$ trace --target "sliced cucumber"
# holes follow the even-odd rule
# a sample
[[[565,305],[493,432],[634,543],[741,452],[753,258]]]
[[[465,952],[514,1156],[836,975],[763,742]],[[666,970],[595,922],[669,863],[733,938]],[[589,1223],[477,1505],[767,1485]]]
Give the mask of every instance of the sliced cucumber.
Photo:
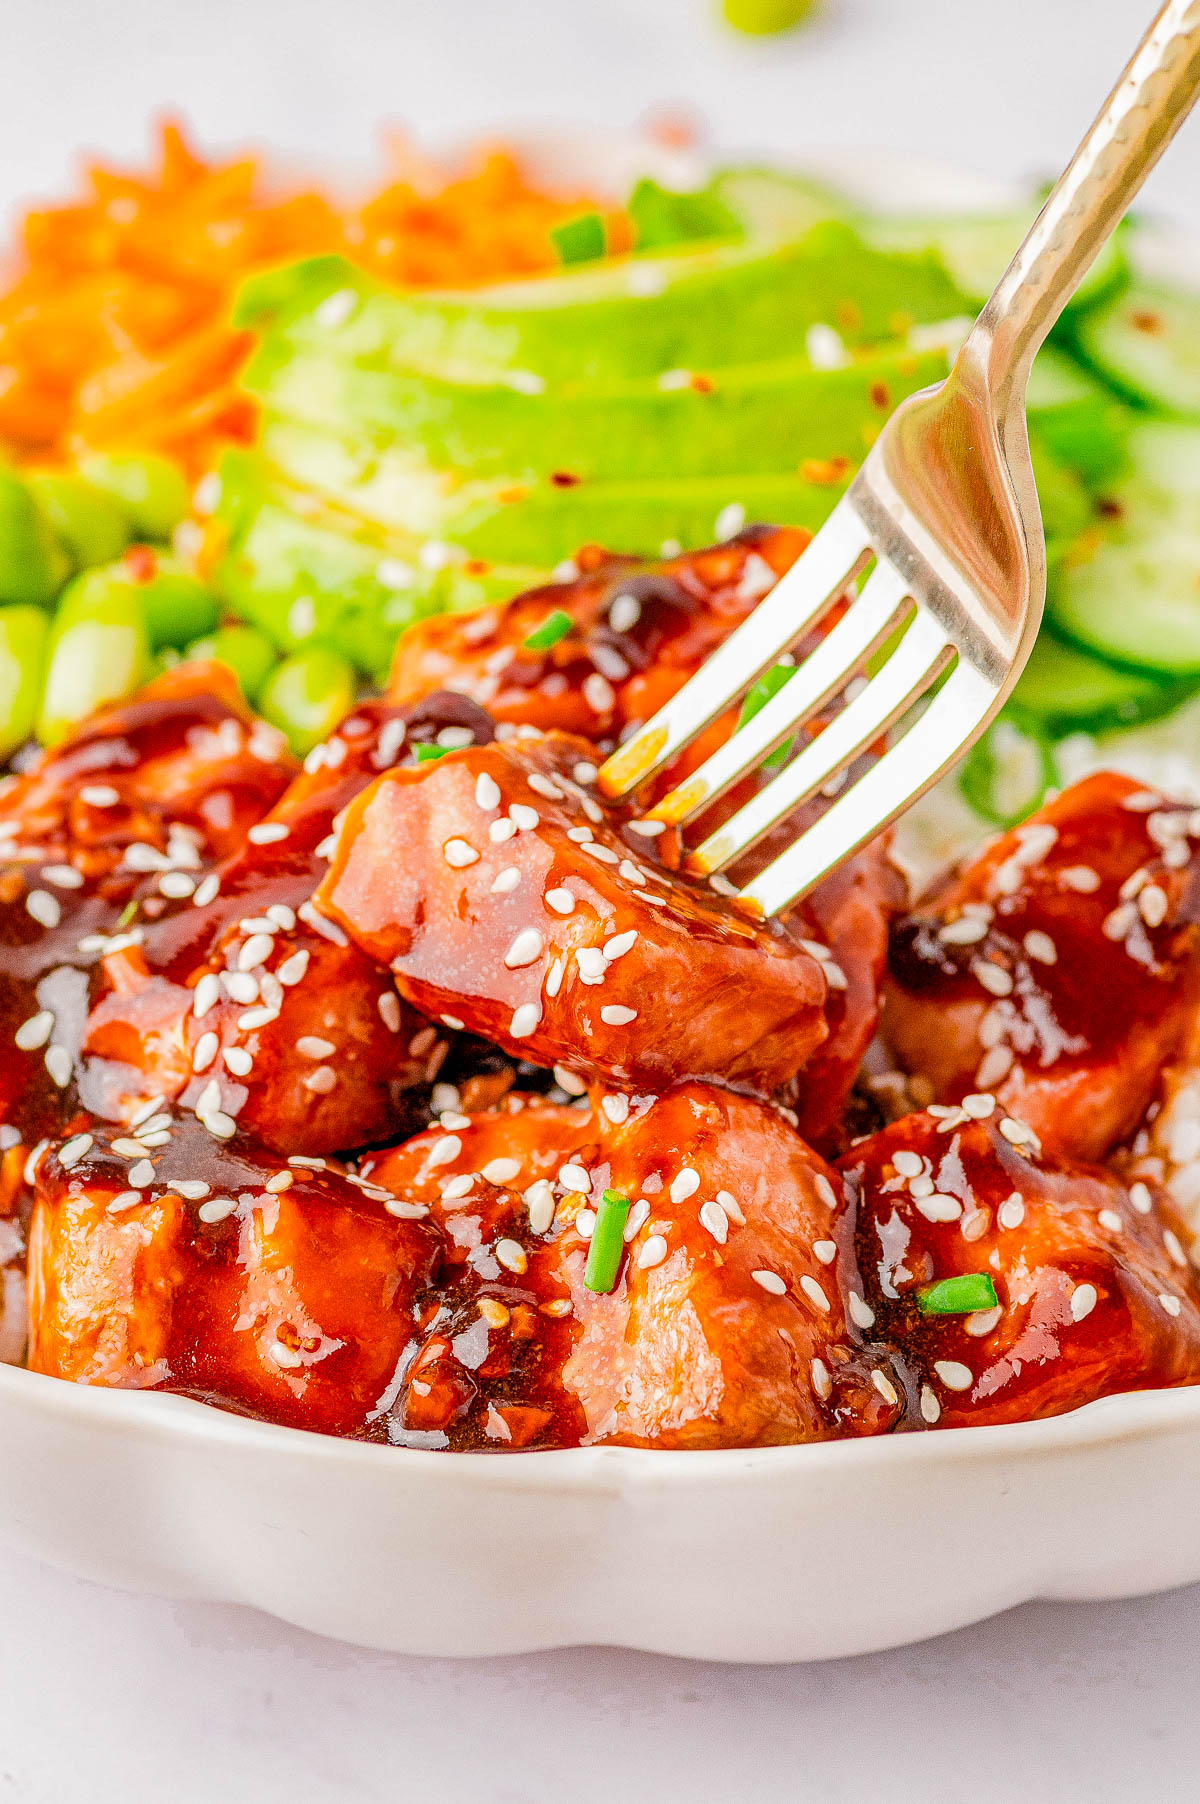
[[[828,219],[847,219],[853,211],[846,198],[815,178],[761,167],[739,167],[718,172],[709,189],[740,219],[748,237],[776,242],[791,242],[803,235],[811,226]]]
[[[1200,431],[1182,423],[1148,422],[1129,434],[1131,475],[1113,491],[1106,522],[1081,537],[1056,577],[1048,602],[1050,618],[1060,635],[1119,664],[1177,675],[1200,673]]]
[[[1050,454],[1073,470],[1091,487],[1110,483],[1125,473],[1128,461],[1127,441],[1132,419],[1129,409],[1114,397],[1110,389],[1060,348],[1048,346],[1037,355],[1028,385],[1027,408],[1031,432]]]
[[[1059,782],[1052,746],[1041,733],[1000,717],[970,752],[959,770],[959,787],[968,804],[986,821],[1006,828],[1017,824],[1041,805],[1047,790]]]
[[[1119,668],[1043,630],[1006,708],[1018,725],[1039,731],[1051,738],[1061,738],[1072,732],[1099,732],[1142,724],[1168,713],[1194,691],[1196,683],[1187,679],[1168,679],[1146,672]]]
[[[1170,414],[1200,417],[1200,295],[1138,281],[1110,304],[1079,321],[1075,332],[1079,352],[1116,390],[1138,404]]]
[[[978,307],[988,298],[1029,228],[1035,209],[1026,214],[952,216],[878,216],[856,222],[862,235],[879,248],[896,252],[932,250],[940,256],[956,285]],[[1105,244],[1070,301],[1064,317],[1078,317],[1119,291],[1127,279],[1128,269],[1122,233],[1119,229]]]

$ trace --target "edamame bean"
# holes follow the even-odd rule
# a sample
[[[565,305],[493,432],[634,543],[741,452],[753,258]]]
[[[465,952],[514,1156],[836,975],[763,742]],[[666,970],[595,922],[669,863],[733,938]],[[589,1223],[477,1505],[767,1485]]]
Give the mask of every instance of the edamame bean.
[[[72,586],[72,593],[96,598],[124,590],[136,596],[152,647],[156,650],[171,645],[181,648],[196,637],[212,632],[218,621],[218,608],[214,594],[175,559],[146,546],[132,546],[121,560],[83,573]]]
[[[33,734],[40,696],[50,618],[42,609],[27,605],[10,605],[0,608],[0,759],[6,759]]]
[[[70,575],[71,561],[38,506],[28,485],[15,470],[0,467],[0,603],[49,605]]]
[[[220,629],[216,633],[187,645],[186,655],[191,660],[220,660],[233,670],[246,700],[253,705],[278,659],[278,650],[265,635],[250,627],[235,625]]]
[[[150,646],[137,589],[131,585],[104,586],[95,582],[96,572],[76,578],[65,593],[53,627],[37,729],[38,738],[47,746],[60,742],[83,719],[103,705],[123,699],[147,679],[151,663]]]
[[[180,467],[167,457],[155,453],[109,452],[91,454],[79,460],[79,472],[88,481],[111,496],[124,508],[136,536],[161,541],[167,540],[187,512],[190,499],[188,485]]]
[[[26,479],[41,511],[72,558],[76,569],[84,569],[109,562],[119,557],[129,542],[131,535],[131,524],[125,509],[107,493],[70,471],[30,471]]]
[[[326,737],[350,709],[355,695],[355,674],[350,664],[336,654],[318,647],[284,658],[264,684],[259,699],[259,713],[285,733],[294,752],[301,757]]]

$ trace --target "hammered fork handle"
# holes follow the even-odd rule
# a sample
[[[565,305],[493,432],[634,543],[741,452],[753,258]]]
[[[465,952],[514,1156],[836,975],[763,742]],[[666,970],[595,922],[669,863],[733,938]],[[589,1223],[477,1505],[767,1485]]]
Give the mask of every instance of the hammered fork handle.
[[[1022,405],[1026,381],[1035,354],[1101,246],[1120,219],[1192,107],[1200,75],[1200,0],[1168,0],[1156,17],[1002,277],[964,347],[967,362],[983,349],[988,384],[1000,412],[1010,398]]]

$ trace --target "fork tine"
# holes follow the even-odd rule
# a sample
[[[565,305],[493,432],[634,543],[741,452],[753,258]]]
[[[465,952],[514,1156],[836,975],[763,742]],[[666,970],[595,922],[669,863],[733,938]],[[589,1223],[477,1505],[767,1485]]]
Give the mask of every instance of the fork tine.
[[[864,690],[773,780],[685,860],[685,867],[694,874],[708,875],[739,858],[893,724],[921,696],[944,667],[953,649],[946,633],[931,614],[919,612],[898,647]]]
[[[767,755],[841,690],[905,617],[902,606],[909,587],[893,564],[879,564],[842,619],[772,699],[701,766],[650,811],[651,818],[682,825],[722,795],[741,775],[759,766]]]
[[[986,720],[994,692],[984,675],[963,659],[911,729],[823,815],[741,892],[771,917],[809,892],[822,878],[896,818],[914,800],[925,793],[970,744]]]
[[[821,618],[865,563],[870,549],[864,527],[848,496],[844,497],[798,561],[687,684],[600,768],[598,783],[602,793],[614,798],[625,794],[668,763],[744,692]]]

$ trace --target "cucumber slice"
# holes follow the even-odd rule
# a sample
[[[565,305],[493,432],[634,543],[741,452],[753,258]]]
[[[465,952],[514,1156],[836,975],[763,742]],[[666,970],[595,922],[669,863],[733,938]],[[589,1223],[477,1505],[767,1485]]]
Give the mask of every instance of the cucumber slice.
[[[1129,434],[1131,474],[1112,494],[1107,522],[1081,537],[1052,586],[1048,604],[1050,619],[1064,637],[1119,664],[1177,675],[1200,672],[1200,432],[1189,425],[1149,421]]]
[[[1139,281],[1112,303],[1077,323],[1076,340],[1081,356],[1119,392],[1137,404],[1170,414],[1200,417],[1200,295]]]
[[[1048,789],[1056,785],[1059,779],[1052,747],[1040,732],[1018,726],[1014,721],[1000,717],[966,757],[958,772],[960,792],[977,814],[990,823],[1006,828],[1016,825],[1041,805]]]
[[[1092,488],[1112,482],[1125,473],[1128,463],[1127,441],[1132,419],[1129,409],[1114,397],[1110,389],[1061,350],[1049,345],[1039,353],[1031,373],[1027,396],[1027,409],[1031,433],[1051,456],[1077,473]]]
[[[876,216],[856,222],[861,233],[878,248],[895,252],[936,251],[958,287],[976,308],[983,305],[1005,270],[1034,217],[1035,208],[1028,214],[945,216]],[[1120,228],[1104,245],[1064,312],[1065,319],[1078,317],[1116,293],[1126,282],[1129,269]]]
[[[847,219],[853,210],[846,198],[815,178],[762,167],[738,167],[718,172],[709,188],[740,219],[749,238],[786,243],[804,235],[811,226],[829,219]]]
[[[1186,679],[1164,679],[1152,673],[1119,668],[1043,630],[1005,710],[1020,725],[1057,739],[1073,732],[1096,733],[1143,724],[1173,710],[1196,689],[1196,682]]]

